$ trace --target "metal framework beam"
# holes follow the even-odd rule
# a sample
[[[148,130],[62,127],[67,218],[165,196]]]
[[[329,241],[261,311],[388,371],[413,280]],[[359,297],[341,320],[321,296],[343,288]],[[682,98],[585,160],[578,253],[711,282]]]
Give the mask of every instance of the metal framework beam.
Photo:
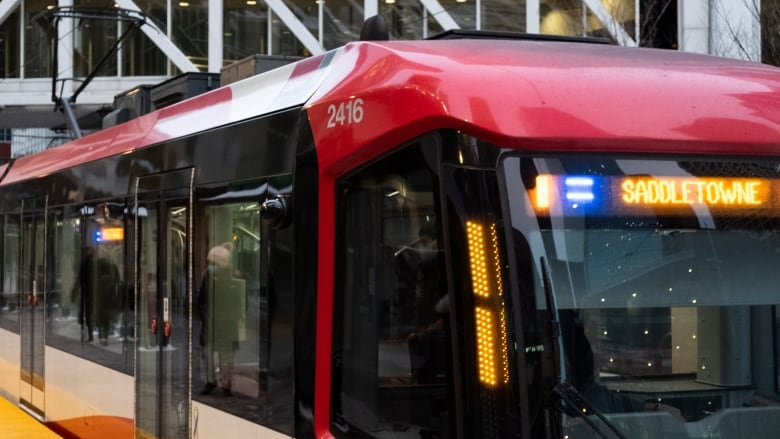
[[[209,19],[208,24],[208,72],[220,72],[223,61],[223,6],[224,8],[223,0],[208,0],[208,15]]]
[[[606,29],[616,40],[621,46],[637,47],[636,41],[627,33],[620,23],[615,20],[600,0],[582,0],[583,2],[604,25]]]
[[[7,18],[16,8],[20,4],[21,0],[2,0],[0,3],[0,24],[4,23]]]
[[[378,0],[364,0],[363,7],[364,11],[363,12],[363,16],[364,20],[365,20],[378,14]]]
[[[146,21],[146,23],[140,28],[159,49],[183,72],[198,72],[197,68],[186,56],[154,23],[150,21]],[[121,8],[131,10],[138,12],[142,12],[140,8],[131,0],[115,0],[116,4]]]
[[[313,55],[318,55],[324,53],[324,49],[317,39],[306,28],[303,24],[281,0],[264,0],[267,5],[280,19],[306,48]]]
[[[146,16],[142,13],[119,8],[98,8],[66,6],[59,6],[39,13],[32,18],[32,22],[40,21],[46,23],[53,28],[54,33],[50,33],[54,49],[52,53],[52,65],[58,68],[52,72],[52,101],[56,104],[55,108],[62,111],[65,116],[68,125],[75,138],[82,137],[82,132],[80,128],[72,106],[76,101],[79,95],[91,82],[97,75],[112,55],[118,53],[123,41],[146,21]],[[57,89],[58,84],[73,82],[73,77],[60,77],[59,65],[59,41],[63,36],[63,24],[69,27],[66,31],[71,32],[73,20],[108,21],[113,21],[117,23],[124,23],[126,27],[113,44],[102,56],[76,90],[70,97],[65,96],[65,90],[58,94]],[[73,64],[63,63],[66,69]],[[61,3],[71,3],[71,0],[65,0]],[[60,22],[67,19],[65,23]]]
[[[526,0],[526,33],[539,33],[540,23],[540,4],[539,0]]]
[[[446,10],[442,6],[437,0],[420,0],[421,3],[426,9],[442,27],[444,31],[452,29],[460,29],[460,27]]]

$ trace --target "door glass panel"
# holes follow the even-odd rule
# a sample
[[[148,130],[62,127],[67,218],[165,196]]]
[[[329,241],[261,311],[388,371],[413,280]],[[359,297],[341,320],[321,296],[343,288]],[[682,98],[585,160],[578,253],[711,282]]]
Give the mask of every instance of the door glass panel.
[[[166,271],[165,282],[161,299],[162,316],[160,330],[161,334],[163,379],[162,388],[163,437],[170,438],[187,437],[188,429],[189,410],[188,337],[188,322],[189,298],[187,292],[187,253],[188,245],[187,222],[188,218],[187,209],[183,207],[168,208],[166,228]]]
[[[136,232],[137,296],[137,309],[136,404],[136,438],[176,438],[188,436],[189,420],[189,318],[190,301],[188,280],[189,266],[189,211],[184,201],[168,202],[163,196],[174,195],[178,201],[187,195],[181,191],[171,190],[183,173],[162,175],[140,180],[140,185],[146,185],[147,191],[138,195]]]
[[[136,420],[138,427],[135,435],[140,438],[154,437],[159,430],[158,401],[161,352],[158,340],[159,325],[157,300],[158,276],[157,248],[156,241],[157,236],[158,212],[150,205],[138,209],[137,225],[139,254],[137,262],[139,305],[137,312],[138,323],[137,330],[137,389]]]
[[[25,213],[22,218],[21,265],[20,275],[22,296],[21,305],[21,395],[22,402],[34,409],[42,411],[44,382],[43,359],[44,348],[43,343],[43,327],[45,295],[46,295],[44,279],[45,225],[44,217],[37,212],[34,200],[29,210],[30,214]]]
[[[50,242],[52,246],[49,270],[52,274],[50,278],[52,297],[47,304],[49,322],[47,328],[47,342],[52,345],[60,347],[64,350],[71,352],[79,350],[75,346],[80,340],[80,332],[77,315],[80,308],[78,301],[74,299],[79,270],[80,252],[80,244],[79,217],[63,217],[62,210],[50,213]],[[61,337],[69,339],[72,343],[69,345],[61,341]]]
[[[19,332],[19,307],[20,303],[19,288],[19,262],[20,240],[20,218],[18,214],[6,216],[3,233],[3,279],[2,292],[0,292],[0,327],[15,332]]]

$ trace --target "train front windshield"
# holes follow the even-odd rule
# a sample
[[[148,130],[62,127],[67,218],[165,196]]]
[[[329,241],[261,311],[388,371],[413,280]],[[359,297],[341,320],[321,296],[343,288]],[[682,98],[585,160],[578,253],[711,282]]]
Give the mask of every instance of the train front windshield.
[[[529,377],[538,370],[551,377],[545,385],[547,410],[564,437],[689,438],[772,438],[780,429],[780,392],[778,360],[780,353],[780,169],[778,162],[568,158],[540,158],[510,155],[502,160],[510,236],[510,259],[517,268],[511,278],[521,302],[534,309],[524,320],[524,368]]]

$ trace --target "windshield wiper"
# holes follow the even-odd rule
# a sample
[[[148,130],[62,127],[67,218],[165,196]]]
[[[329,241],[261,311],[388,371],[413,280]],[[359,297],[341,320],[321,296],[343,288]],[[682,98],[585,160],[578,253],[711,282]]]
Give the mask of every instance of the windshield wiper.
[[[558,382],[551,391],[567,405],[595,432],[603,438],[608,439],[608,435],[590,418],[589,413],[595,414],[619,439],[627,439],[617,427],[598,410],[573,386],[567,382],[566,375],[565,356],[563,346],[563,340],[556,298],[545,257],[541,256],[540,261],[543,280],[543,285],[547,307],[550,317],[552,335],[555,339],[553,351],[557,361],[556,373]]]

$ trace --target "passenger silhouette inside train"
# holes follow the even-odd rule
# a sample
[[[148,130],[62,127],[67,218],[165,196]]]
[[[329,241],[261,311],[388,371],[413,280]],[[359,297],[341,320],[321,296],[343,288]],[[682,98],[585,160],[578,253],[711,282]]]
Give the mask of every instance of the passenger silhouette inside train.
[[[244,313],[245,293],[245,280],[234,278],[231,271],[231,248],[227,245],[216,245],[208,253],[207,258],[208,266],[198,293],[197,304],[198,315],[201,320],[200,344],[203,348],[206,376],[206,383],[200,394],[206,395],[211,393],[217,385],[221,386],[225,396],[232,396],[232,378],[235,352],[237,351],[239,342],[239,317]]]
[[[96,256],[96,248],[92,246],[85,246],[82,250],[82,257],[78,273],[71,291],[71,301],[79,306],[78,319],[85,336],[82,340],[88,343],[93,342],[93,332],[96,327],[100,342],[104,345],[108,345],[108,338],[118,307],[117,300],[121,279],[117,267],[108,259]]]
[[[434,222],[429,222],[420,227],[417,240],[408,247],[396,253],[396,270],[400,277],[409,279],[414,287],[412,300],[414,312],[413,330],[407,337],[413,383],[417,384],[442,382],[446,374],[446,369],[447,319],[449,310],[446,292],[446,280],[444,276],[444,263],[442,251],[438,247],[436,229]]]

